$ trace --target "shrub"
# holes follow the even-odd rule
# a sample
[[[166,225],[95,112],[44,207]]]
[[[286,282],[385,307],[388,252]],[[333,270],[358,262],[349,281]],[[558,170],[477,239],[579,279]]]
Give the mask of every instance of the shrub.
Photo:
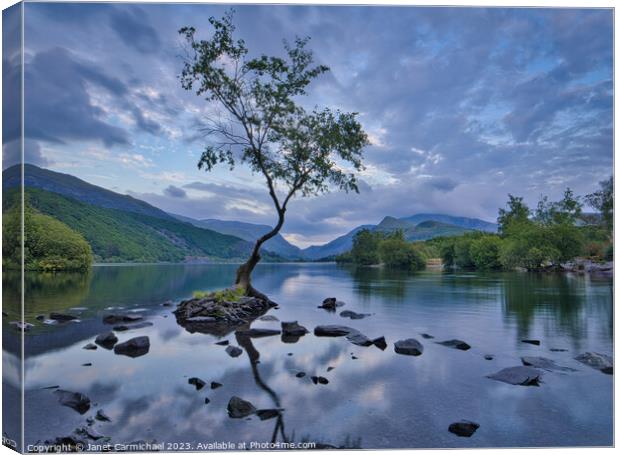
[[[470,247],[470,255],[474,265],[477,269],[486,270],[498,269],[501,268],[500,255],[500,250],[502,242],[499,237],[492,235],[486,235],[486,236],[473,240]]]
[[[395,268],[403,270],[422,270],[425,266],[425,260],[417,249],[411,244],[407,242],[400,236],[392,236],[380,242],[379,247],[379,254],[382,261],[388,268]]]

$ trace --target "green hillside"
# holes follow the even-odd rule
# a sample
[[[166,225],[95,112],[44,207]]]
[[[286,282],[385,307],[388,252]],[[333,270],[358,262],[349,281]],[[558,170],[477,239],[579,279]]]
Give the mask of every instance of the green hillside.
[[[143,214],[95,206],[51,192],[34,188],[26,188],[26,196],[31,206],[41,212],[57,219],[82,235],[90,245],[95,256],[95,261],[102,262],[177,262],[189,259],[229,260],[245,258],[250,253],[251,244],[236,237],[225,235],[172,219],[166,219],[148,216]],[[15,198],[18,193],[13,189],[9,199]],[[266,254],[266,259],[274,259],[273,255]]]
[[[399,230],[403,232],[405,240],[410,242],[415,241],[425,240],[436,237],[441,237],[457,236],[471,231],[470,229],[447,223],[429,220],[416,224],[405,219],[399,219],[387,216],[375,228],[376,231],[384,233],[391,233]]]

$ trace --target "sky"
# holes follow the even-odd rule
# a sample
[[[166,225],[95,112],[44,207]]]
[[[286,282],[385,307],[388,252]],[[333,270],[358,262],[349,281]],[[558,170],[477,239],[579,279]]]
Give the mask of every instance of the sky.
[[[316,62],[332,68],[312,83],[302,104],[356,112],[372,143],[364,151],[365,170],[360,173],[360,195],[335,191],[317,197],[297,198],[290,203],[282,234],[300,247],[327,242],[361,224],[377,223],[386,215],[398,217],[431,212],[495,220],[509,193],[522,196],[533,206],[542,194],[558,200],[566,187],[586,195],[612,174],[613,158],[613,18],[611,9],[531,9],[473,8],[281,6],[236,6],[237,36],[244,39],[252,55],[283,55],[283,40],[308,35]],[[218,168],[209,174],[196,168],[200,153],[211,140],[198,129],[214,106],[182,88],[178,79],[183,63],[183,41],[177,30],[191,24],[204,39],[210,35],[208,16],[222,16],[227,6],[188,4],[25,4],[25,160],[146,201],[164,210],[199,219],[214,218],[274,225],[276,217],[262,177],[245,168]],[[4,167],[14,163],[19,149],[16,139],[6,135],[3,141]],[[16,73],[18,58],[5,52],[5,78]]]

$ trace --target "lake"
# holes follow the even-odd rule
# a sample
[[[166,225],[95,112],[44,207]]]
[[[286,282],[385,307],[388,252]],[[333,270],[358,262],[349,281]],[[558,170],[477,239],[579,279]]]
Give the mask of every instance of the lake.
[[[96,422],[92,428],[116,442],[157,441],[168,449],[197,450],[199,443],[232,442],[306,441],[355,448],[532,447],[549,446],[608,446],[613,444],[613,377],[575,361],[574,356],[587,351],[613,355],[613,291],[611,279],[567,274],[489,273],[427,271],[411,275],[375,268],[357,270],[326,264],[259,264],[253,284],[280,305],[269,313],[284,321],[296,320],[311,331],[319,324],[341,324],[354,327],[371,338],[385,335],[388,349],[355,346],[343,338],[322,338],[309,333],[296,343],[284,343],[279,336],[254,339],[239,358],[229,357],[215,336],[187,332],[163,303],[189,298],[193,291],[226,288],[233,280],[236,265],[159,265],[95,266],[88,275],[30,273],[26,278],[26,317],[36,326],[26,334],[25,393],[26,444],[70,434],[102,408],[112,422]],[[138,335],[150,336],[150,353],[138,358],[124,357],[106,349],[84,350],[83,346],[108,329],[101,317],[120,311],[143,315],[153,326],[116,334],[121,342]],[[545,372],[540,387],[514,386],[485,377],[503,368],[519,365],[521,356],[544,356],[577,372]],[[16,318],[17,276],[5,273],[4,364],[6,380],[17,382],[18,361],[15,331],[7,322]],[[283,408],[282,419],[229,419],[225,406],[234,394],[262,409]],[[58,403],[51,386],[83,393],[94,403],[84,416]],[[423,355],[416,357],[395,354],[393,344],[396,340],[414,337],[424,345]],[[77,314],[81,321],[46,327],[33,318],[54,311]],[[448,431],[449,424],[465,418],[481,425],[471,438],[458,437]],[[316,307],[332,295],[347,303],[334,314]],[[466,352],[434,343],[455,338],[464,340],[473,347]],[[351,320],[338,316],[343,309],[372,314],[363,320]],[[187,383],[190,377],[202,378],[208,385],[200,390]],[[255,321],[253,327],[280,328],[280,322]],[[260,361],[253,370],[247,351],[258,352]],[[311,375],[324,376],[330,384],[312,384]],[[540,339],[540,346],[523,343],[522,339]],[[214,390],[208,386],[212,380],[224,385]],[[233,334],[223,337],[238,345]],[[421,333],[431,334],[435,339],[423,339]]]

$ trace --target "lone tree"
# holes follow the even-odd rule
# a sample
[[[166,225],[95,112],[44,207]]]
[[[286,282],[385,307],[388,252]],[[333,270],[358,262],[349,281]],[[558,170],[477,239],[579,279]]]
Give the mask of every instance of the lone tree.
[[[295,195],[310,196],[329,191],[330,184],[344,191],[358,191],[355,172],[362,170],[362,152],[369,139],[354,114],[327,109],[307,111],[298,102],[299,97],[307,94],[306,89],[312,80],[330,69],[325,65],[314,65],[312,52],[306,49],[309,38],[295,40],[294,45],[284,42],[285,58],[262,55],[251,59],[243,39],[234,39],[233,11],[229,11],[222,19],[209,18],[213,33],[209,40],[197,40],[195,27],[184,27],[178,31],[188,43],[187,53],[180,79],[183,88],[194,92],[217,108],[217,112],[203,120],[203,131],[210,139],[198,162],[198,168],[209,172],[219,163],[227,164],[232,171],[236,165],[245,164],[254,172],[263,176],[271,199],[277,213],[277,222],[273,228],[256,241],[249,259],[237,269],[235,286],[243,288],[246,295],[268,299],[251,286],[251,273],[260,260],[260,247],[279,232],[283,225],[288,204]]]

